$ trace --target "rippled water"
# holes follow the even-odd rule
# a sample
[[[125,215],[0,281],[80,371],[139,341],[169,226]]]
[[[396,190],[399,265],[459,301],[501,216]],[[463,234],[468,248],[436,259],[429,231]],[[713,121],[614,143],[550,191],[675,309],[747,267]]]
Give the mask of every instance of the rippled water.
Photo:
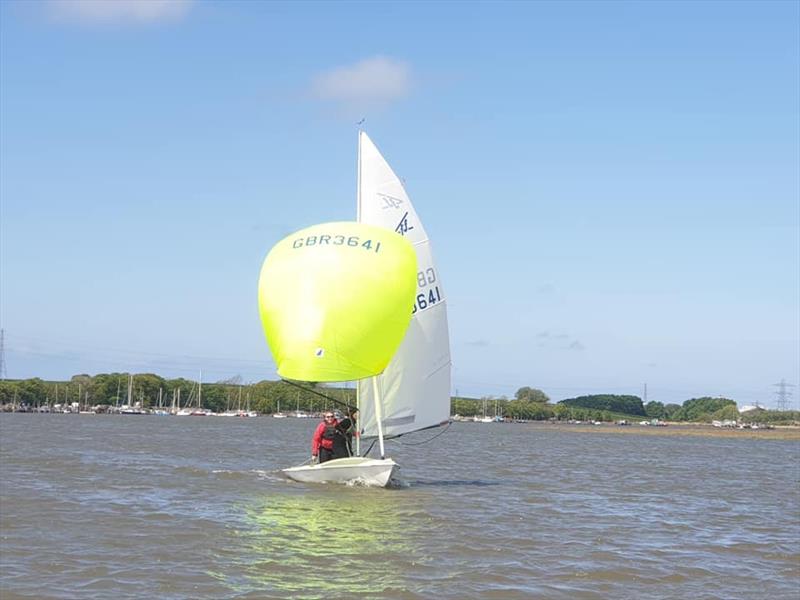
[[[308,485],[286,481],[277,470],[306,460],[315,419],[242,419],[136,416],[0,414],[0,596],[4,598],[405,598],[800,598],[800,444],[795,441],[640,436],[598,432],[586,434],[527,424],[455,424],[427,444],[411,446],[436,435],[428,432],[389,444],[389,454],[403,466],[400,485],[393,489]]]

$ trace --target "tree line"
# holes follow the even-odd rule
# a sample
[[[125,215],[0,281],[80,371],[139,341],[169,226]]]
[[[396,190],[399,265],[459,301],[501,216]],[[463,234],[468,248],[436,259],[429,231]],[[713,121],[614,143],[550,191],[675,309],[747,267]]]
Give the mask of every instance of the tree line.
[[[314,412],[355,405],[355,389],[329,387],[301,388],[282,381],[263,381],[245,385],[238,377],[214,383],[200,383],[182,378],[168,379],[152,374],[109,373],[90,376],[85,374],[73,376],[68,382],[45,381],[39,378],[0,381],[0,405],[38,407],[78,403],[82,406],[115,406],[140,404],[143,408],[155,408],[160,405],[168,409],[179,399],[181,407],[201,407],[217,412],[228,410],[252,410],[262,413],[287,412],[297,410]]]
[[[356,405],[355,390],[350,388],[321,386],[314,388],[297,387],[282,381],[263,381],[245,385],[239,377],[202,385],[202,399],[199,383],[182,378],[168,379],[152,374],[109,373],[92,376],[84,374],[74,376],[67,382],[45,381],[39,378],[0,381],[0,406],[28,406],[32,408],[56,404],[67,405],[78,402],[81,406],[139,404],[145,408],[156,408],[159,404],[166,408],[173,406],[173,399],[180,399],[180,407],[198,406],[218,412],[229,410],[252,410],[262,413],[299,410],[310,413]],[[716,420],[756,421],[766,423],[783,423],[800,422],[800,411],[768,411],[761,409],[740,415],[733,399],[706,397],[688,399],[680,405],[650,401],[645,404],[639,396],[631,395],[594,394],[561,400],[555,403],[541,390],[525,386],[518,389],[513,399],[488,397],[481,398],[451,397],[451,414],[467,417],[480,416],[497,416],[514,420],[588,420],[611,421],[621,419],[654,419],[683,422],[709,422]],[[129,399],[128,392],[131,376],[132,384]]]
[[[735,400],[724,398],[705,397],[691,398],[679,404],[650,401],[645,404],[639,396],[631,395],[596,394],[565,399],[552,404],[549,397],[540,390],[526,386],[518,389],[513,399],[502,398],[496,399],[488,397],[478,400],[463,398],[453,398],[453,414],[464,416],[483,415],[488,404],[491,415],[498,414],[514,420],[554,420],[611,421],[624,419],[637,420],[657,420],[679,422],[711,422],[715,420],[735,420],[747,422],[776,423],[800,423],[800,411],[771,411],[760,409],[740,414]]]

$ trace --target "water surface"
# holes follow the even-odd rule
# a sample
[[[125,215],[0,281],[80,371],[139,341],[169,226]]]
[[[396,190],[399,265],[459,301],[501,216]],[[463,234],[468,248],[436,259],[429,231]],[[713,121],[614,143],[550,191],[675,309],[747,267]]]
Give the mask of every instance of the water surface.
[[[306,460],[315,419],[255,419],[97,415],[1,414],[0,419],[0,598],[21,598],[399,598],[745,598],[798,599],[800,581],[800,442],[670,436],[614,435],[613,431],[584,434],[545,425],[454,423],[443,434],[425,432],[387,444],[391,454],[403,467],[398,487],[386,489],[300,484],[285,480],[277,470]]]

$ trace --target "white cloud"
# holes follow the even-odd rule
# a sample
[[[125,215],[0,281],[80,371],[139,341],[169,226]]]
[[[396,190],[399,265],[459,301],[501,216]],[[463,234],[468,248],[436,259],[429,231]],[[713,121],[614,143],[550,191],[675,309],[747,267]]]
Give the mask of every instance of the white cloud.
[[[193,0],[48,0],[47,7],[49,15],[56,20],[63,21],[90,24],[117,24],[122,23],[145,24],[166,21],[177,21],[186,15],[190,9]]]
[[[319,100],[335,102],[345,109],[358,110],[383,107],[408,95],[412,85],[411,69],[407,63],[381,56],[363,60],[352,65],[340,66],[314,76],[311,83],[311,94]]]

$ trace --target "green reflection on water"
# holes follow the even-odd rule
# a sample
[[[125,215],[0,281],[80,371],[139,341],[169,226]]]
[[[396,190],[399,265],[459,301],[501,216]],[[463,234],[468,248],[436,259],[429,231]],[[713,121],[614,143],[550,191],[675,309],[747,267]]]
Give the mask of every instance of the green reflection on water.
[[[245,528],[237,533],[246,548],[245,556],[239,556],[243,568],[238,583],[225,576],[228,585],[239,591],[267,590],[291,592],[293,597],[316,597],[328,594],[339,595],[343,592],[368,594],[403,589],[403,562],[414,562],[413,530],[397,516],[398,495],[383,490],[336,487],[334,491],[327,487],[310,489],[302,495],[272,496],[257,505],[245,507]]]

